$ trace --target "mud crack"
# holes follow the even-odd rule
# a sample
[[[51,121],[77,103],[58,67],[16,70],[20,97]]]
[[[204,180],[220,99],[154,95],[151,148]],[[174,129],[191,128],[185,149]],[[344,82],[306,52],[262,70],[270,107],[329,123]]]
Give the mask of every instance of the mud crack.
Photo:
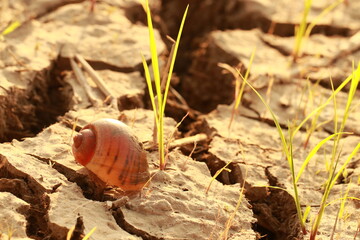
[[[87,61],[92,68],[97,71],[102,70],[109,70],[117,72],[127,73],[131,73],[137,71],[141,71],[142,69],[142,63],[139,63],[137,66],[133,67],[121,67],[110,64],[109,62],[103,61],[87,60]],[[70,58],[74,57],[74,53],[77,53],[76,46],[68,43],[63,45],[62,45],[57,63],[58,64],[58,68],[62,70],[72,70],[70,63]]]
[[[30,204],[30,208],[23,213],[27,221],[26,230],[26,234],[33,239],[44,239],[46,238],[51,239],[53,232],[49,223],[48,212],[50,204],[50,199],[45,188],[39,184],[30,176],[18,170],[8,162],[8,160],[2,155],[0,155],[0,192],[8,192]]]
[[[57,117],[65,114],[70,109],[72,96],[72,92],[69,85],[62,81],[59,69],[57,69],[57,65],[55,61],[50,67],[28,75],[32,75],[29,80],[29,86],[25,89],[13,87],[8,91],[6,96],[0,96],[0,115],[3,116],[0,122],[0,142],[10,141],[13,139],[20,139],[24,137],[33,137],[45,127],[57,122]]]
[[[153,236],[146,232],[135,227],[126,221],[123,213],[119,207],[114,207],[110,210],[112,210],[112,214],[114,217],[116,221],[116,222],[122,229],[131,234],[140,237],[144,240],[162,240],[165,238],[158,238]]]
[[[95,175],[83,168],[83,172],[78,172],[69,168],[66,166],[59,163],[48,158],[44,158],[33,154],[28,153],[26,154],[35,158],[52,166],[53,170],[54,169],[66,177],[68,181],[75,183],[81,188],[83,193],[84,197],[91,200],[100,201],[104,201],[104,196],[105,184],[100,181]]]
[[[254,231],[258,232],[265,237],[262,239],[273,239],[277,240],[284,239],[288,240],[303,239],[303,235],[302,235],[299,221],[297,215],[294,199],[287,191],[280,189],[267,188],[268,194],[262,196],[264,198],[254,199],[249,198],[255,218],[258,220],[253,226]],[[270,186],[275,186],[285,188],[277,181],[276,177],[272,176],[267,168],[265,168],[265,175],[267,176]]]
[[[30,17],[33,18],[40,18],[50,13],[55,11],[59,8],[66,5],[71,4],[80,3],[86,1],[84,0],[66,0],[64,1],[51,1],[44,4],[46,6],[43,6],[35,13]]]

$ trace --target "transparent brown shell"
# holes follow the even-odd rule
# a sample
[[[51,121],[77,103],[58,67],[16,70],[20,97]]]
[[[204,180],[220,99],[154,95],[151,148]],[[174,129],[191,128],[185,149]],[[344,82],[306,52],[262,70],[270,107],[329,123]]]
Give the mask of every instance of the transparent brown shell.
[[[72,149],[76,161],[83,165],[92,172],[98,176],[101,180],[110,185],[114,185],[119,187],[124,191],[140,191],[150,177],[146,155],[136,138],[132,135],[131,130],[127,125],[119,121],[111,119],[100,119],[85,126],[74,138],[74,143]]]

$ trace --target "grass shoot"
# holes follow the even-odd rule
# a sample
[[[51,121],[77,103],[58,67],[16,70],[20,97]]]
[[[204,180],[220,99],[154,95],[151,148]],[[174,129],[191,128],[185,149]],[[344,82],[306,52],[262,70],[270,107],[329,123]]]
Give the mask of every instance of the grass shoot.
[[[340,133],[336,137],[333,144],[332,151],[330,169],[323,196],[320,204],[320,208],[317,215],[314,223],[311,230],[310,236],[310,240],[315,240],[317,232],[321,222],[322,217],[324,213],[327,201],[331,191],[337,180],[344,172],[347,166],[351,160],[353,158],[360,148],[360,143],[356,146],[352,152],[338,170],[339,163],[339,146],[341,138],[343,135],[341,132],[344,130],[346,122],[349,116],[350,111],[352,102],[353,101],[360,78],[360,63],[359,63],[356,70],[353,70],[353,73],[351,75],[351,82],[349,91],[348,95],[348,99],[345,108],[344,113],[340,127],[338,128],[337,120],[338,118],[336,110],[335,110],[334,133]]]
[[[233,108],[231,112],[231,116],[228,128],[229,132],[230,132],[232,122],[234,121],[234,118],[239,108],[246,84],[245,83],[249,77],[251,66],[254,60],[256,49],[257,48],[254,48],[250,56],[249,64],[246,70],[245,75],[240,77],[246,80],[241,83],[241,80],[236,73],[229,65],[225,64],[218,64],[220,68],[221,67],[227,70],[232,73],[235,77],[235,102],[233,106]]]
[[[303,145],[304,145],[304,148],[307,148],[308,144],[313,133],[327,123],[328,123],[333,120],[331,119],[327,120],[320,123],[318,123],[319,118],[320,116],[320,112],[318,112],[311,120],[310,124],[308,124],[306,128],[307,135]],[[310,104],[309,108],[313,109],[314,104],[316,96],[315,95],[317,91],[318,93],[319,82],[321,81],[317,80],[315,84],[311,84],[311,82],[308,77],[306,81],[307,81],[308,97],[307,102],[304,108],[304,115],[306,115],[307,104]],[[320,97],[323,98],[322,94]]]
[[[296,182],[295,181],[295,171],[293,158],[292,147],[293,134],[290,134],[290,139],[287,140],[278,120],[275,114],[271,109],[267,102],[253,86],[243,78],[243,81],[252,89],[262,102],[270,113],[275,124],[281,140],[282,148],[283,152],[287,158],[292,177],[294,195],[293,193],[292,195],[294,198],[295,203],[298,217],[301,225],[301,228],[304,234],[306,234],[306,229],[302,211],[301,208],[299,196]],[[240,76],[242,76],[239,70],[238,72]],[[289,129],[292,133],[291,127],[290,126]]]
[[[226,240],[228,239],[228,234],[233,222],[238,211],[241,205],[242,199],[243,199],[245,186],[248,169],[246,169],[245,176],[242,185],[237,203],[233,211],[228,219],[225,224],[225,228],[220,237],[219,238],[219,239]]]
[[[348,185],[343,198],[341,200],[339,209],[334,223],[333,229],[331,235],[330,240],[332,240],[334,239],[334,235],[336,231],[338,221],[346,218],[345,213],[345,208],[346,202],[348,198],[348,196],[350,189],[351,185],[349,183]]]
[[[297,183],[310,160],[325,143],[334,138],[335,138],[332,154],[332,162],[325,190],[320,206],[319,212],[312,226],[310,238],[311,240],[315,240],[316,234],[323,214],[325,209],[327,200],[331,190],[339,177],[342,175],[345,170],[347,165],[358,151],[360,147],[360,142],[355,148],[348,158],[338,171],[336,167],[339,163],[339,158],[337,157],[339,142],[342,136],[349,133],[344,132],[345,124],[350,112],[351,102],[353,101],[360,77],[360,62],[357,68],[336,90],[335,89],[325,103],[314,110],[296,127],[289,126],[289,131],[288,138],[286,138],[284,133],[275,114],[265,100],[260,94],[241,74],[239,70],[237,70],[245,83],[252,89],[262,102],[270,113],[278,131],[281,141],[283,151],[288,161],[289,167],[291,174],[294,194],[293,194],[298,216],[303,233],[306,234],[307,232],[305,224],[306,217],[303,216],[308,214],[309,209],[305,210],[305,213],[302,212],[300,202],[300,196],[299,198]],[[350,82],[351,81],[347,104],[346,105],[342,123],[339,129],[337,127],[337,116],[335,116],[335,129],[334,133],[323,140],[312,149],[306,158],[297,174],[295,174],[295,169],[293,155],[293,139],[295,135],[310,118],[318,114],[334,99],[336,95],[344,86]]]
[[[147,20],[149,33],[150,47],[151,57],[151,62],[155,87],[155,91],[153,90],[151,77],[149,67],[143,54],[142,59],[145,75],[155,119],[156,133],[156,138],[159,152],[160,170],[164,170],[166,163],[165,151],[164,130],[164,115],[166,103],[167,98],[172,74],[180,39],[184,24],[188,9],[188,5],[183,16],[176,41],[174,43],[172,50],[170,54],[168,71],[163,78],[166,82],[163,85],[160,77],[160,73],[158,56],[153,24],[152,23],[151,12],[149,6],[148,0],[146,0],[143,6],[145,10],[147,16]]]
[[[338,0],[331,4],[327,7],[309,24],[308,25],[307,20],[312,4],[312,0],[304,0],[304,12],[303,10],[302,18],[300,24],[295,27],[295,40],[294,47],[292,55],[293,55],[293,62],[297,62],[295,61],[301,56],[302,52],[302,46],[304,42],[310,35],[312,30],[324,16],[330,12],[337,6],[345,0]]]
[[[232,172],[231,171],[229,168],[227,168],[230,163],[231,165],[232,161],[230,161],[226,163],[221,169],[217,170],[217,172],[212,177],[208,186],[206,189],[205,193],[208,194],[208,192],[210,189],[211,185],[216,178],[224,171]]]
[[[311,8],[312,2],[312,0],[304,0],[304,10],[302,15],[302,19],[299,26],[297,24],[295,27],[295,43],[293,51],[293,62],[296,62],[297,58],[301,55],[301,49],[303,42],[306,30],[307,22],[307,18]]]
[[[73,226],[69,229],[69,230],[67,234],[66,240],[70,240],[71,239],[75,229],[75,225]],[[82,239],[82,240],[86,240],[90,238],[93,233],[95,232],[96,228],[97,227],[92,228]]]
[[[9,34],[14,31],[19,27],[21,26],[21,23],[19,21],[15,21],[13,22],[0,33],[0,38],[1,40],[4,36]]]
[[[93,233],[95,232],[96,228],[95,226],[94,228],[93,228],[84,236],[82,240],[86,240],[90,238]]]

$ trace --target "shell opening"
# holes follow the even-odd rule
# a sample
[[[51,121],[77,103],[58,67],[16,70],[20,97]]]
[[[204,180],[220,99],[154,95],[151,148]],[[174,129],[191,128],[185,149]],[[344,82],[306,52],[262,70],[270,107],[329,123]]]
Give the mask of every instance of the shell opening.
[[[83,139],[83,135],[82,134],[78,134],[76,135],[75,135],[73,139],[75,148],[79,148],[82,143]]]
[[[96,137],[94,133],[91,129],[82,129],[73,139],[74,143],[72,147],[72,150],[76,161],[82,165],[84,166],[88,164],[91,160],[94,154],[96,145]]]

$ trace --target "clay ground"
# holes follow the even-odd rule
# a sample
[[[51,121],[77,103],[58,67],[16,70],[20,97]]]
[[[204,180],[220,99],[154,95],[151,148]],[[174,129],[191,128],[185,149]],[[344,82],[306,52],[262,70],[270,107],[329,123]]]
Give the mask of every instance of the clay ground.
[[[294,28],[302,19],[303,1],[279,0],[274,2],[269,0],[151,1],[161,66],[165,66],[171,45],[167,35],[175,39],[185,6],[190,4],[167,103],[165,127],[166,136],[182,139],[192,136],[200,136],[199,140],[171,146],[166,171],[158,171],[158,152],[151,147],[154,120],[142,66],[140,52],[150,62],[146,16],[139,1],[121,0],[114,1],[102,0],[97,2],[93,12],[89,11],[91,1],[77,0],[2,0],[0,12],[0,32],[16,21],[22,25],[10,33],[1,36],[0,49],[0,239],[33,239],[65,239],[70,229],[77,223],[78,234],[73,234],[72,239],[79,239],[96,226],[90,239],[265,239],[273,240],[294,239],[309,239],[309,235],[301,233],[293,197],[293,189],[288,163],[283,153],[279,136],[270,114],[251,89],[245,88],[243,99],[230,131],[228,127],[234,102],[236,77],[218,63],[240,68],[243,75],[249,67],[249,58],[255,46],[256,52],[248,80],[264,97],[277,116],[285,132],[289,123],[299,124],[310,112],[326,101],[332,93],[330,77],[336,89],[350,74],[360,59],[360,1],[346,0],[320,19],[303,48],[302,56],[293,63]],[[71,152],[72,135],[87,123],[103,117],[122,120],[131,127],[136,136],[146,149],[150,170],[153,177],[149,185],[137,196],[124,196],[113,188],[100,182],[88,171],[76,162]],[[316,239],[359,239],[360,157],[355,155],[331,191]],[[346,86],[327,107],[296,134],[293,147],[295,170],[299,170],[309,151],[322,140],[334,132],[334,108],[341,120],[346,104],[349,86]],[[298,183],[301,207],[312,206],[305,226],[309,232],[319,208],[327,177],[332,143],[328,142],[310,162]],[[339,165],[343,164],[360,140],[359,117],[360,93],[356,92],[345,130],[354,134],[344,136],[340,143]],[[110,105],[104,93],[86,72],[87,84],[79,84],[70,62],[76,54],[83,57],[102,78],[114,98]],[[327,0],[314,1],[308,18],[311,22],[332,2]],[[212,176],[227,164],[227,168],[212,183]],[[310,134],[311,121],[318,127]],[[346,205],[340,216],[339,211],[342,201]],[[177,130],[176,124],[189,113]],[[350,199],[341,201],[347,190]]]

